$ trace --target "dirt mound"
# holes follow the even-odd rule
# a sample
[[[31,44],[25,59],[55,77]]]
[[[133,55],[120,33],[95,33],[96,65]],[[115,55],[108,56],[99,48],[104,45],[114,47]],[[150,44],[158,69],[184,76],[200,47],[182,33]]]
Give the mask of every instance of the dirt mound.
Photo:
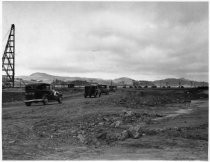
[[[106,99],[101,99],[97,101],[97,104],[107,104],[117,106],[122,106],[128,108],[140,108],[143,106],[153,106],[162,105],[170,103],[183,103],[184,101],[184,93],[182,92],[174,93],[170,91],[163,91],[161,95],[159,94],[155,91],[124,91],[124,92],[111,98],[108,98],[108,102]]]
[[[39,137],[57,140],[60,142],[66,142],[73,138],[75,139],[74,142],[79,142],[83,144],[92,145],[110,144],[110,143],[121,140],[124,140],[128,138],[137,138],[141,137],[143,133],[142,131],[145,124],[151,120],[151,119],[159,116],[158,114],[136,113],[132,111],[124,111],[120,113],[102,114],[97,114],[87,115],[73,120],[63,119],[59,119],[51,118],[37,122],[34,126],[33,129]]]
[[[159,92],[154,90],[149,90],[147,91],[139,91],[133,92],[135,91],[130,91],[124,92],[124,94],[115,99],[110,100],[110,102],[112,102],[116,105],[125,106],[123,107],[132,108],[140,108],[143,106],[156,106],[174,103],[184,103],[185,101],[185,91],[168,90]],[[197,89],[193,89],[191,90],[190,91],[190,98],[193,100],[203,98],[208,98],[208,94],[203,93],[202,91],[198,91]]]
[[[84,144],[90,146],[100,146],[104,145],[111,144],[118,141],[122,141],[126,139],[131,138],[135,139],[145,135],[153,136],[158,134],[158,135],[170,137],[170,136],[191,139],[208,140],[208,131],[205,135],[208,125],[202,125],[195,127],[184,127],[176,128],[178,127],[163,129],[147,129],[146,125],[150,123],[152,119],[162,116],[158,114],[138,113],[129,110],[125,110],[120,113],[93,114],[86,115],[72,120],[64,119],[51,118],[40,121],[34,124],[33,129],[36,135],[41,138],[45,138],[50,140],[57,141],[57,144],[65,143],[68,144]],[[199,133],[202,131],[204,133]]]

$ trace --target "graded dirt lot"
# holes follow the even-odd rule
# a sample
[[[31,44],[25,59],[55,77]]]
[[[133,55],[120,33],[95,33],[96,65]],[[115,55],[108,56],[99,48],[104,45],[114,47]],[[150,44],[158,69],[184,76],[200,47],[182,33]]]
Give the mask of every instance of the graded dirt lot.
[[[52,102],[45,106],[41,104],[34,104],[27,108],[22,101],[8,102],[5,101],[2,105],[2,134],[3,156],[3,160],[208,160],[208,90],[190,89],[192,102],[189,104],[184,102],[186,89],[143,89],[139,90],[133,89],[120,89],[116,92],[110,93],[110,95],[102,95],[101,98],[84,98],[83,92],[79,91],[73,92],[65,92],[63,103]]]

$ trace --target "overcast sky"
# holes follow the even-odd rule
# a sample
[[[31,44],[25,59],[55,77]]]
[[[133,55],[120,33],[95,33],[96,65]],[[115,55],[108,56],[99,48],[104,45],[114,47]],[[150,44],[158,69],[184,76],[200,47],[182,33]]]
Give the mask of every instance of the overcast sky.
[[[153,80],[171,77],[181,78],[182,77],[190,79],[208,81],[208,2],[121,2],[37,2],[13,2],[3,2],[3,48],[7,40],[7,33],[13,23],[16,25],[16,75],[29,75],[34,72],[43,72],[54,75],[68,76],[92,77],[97,78],[112,79],[120,77],[128,77],[139,80]]]

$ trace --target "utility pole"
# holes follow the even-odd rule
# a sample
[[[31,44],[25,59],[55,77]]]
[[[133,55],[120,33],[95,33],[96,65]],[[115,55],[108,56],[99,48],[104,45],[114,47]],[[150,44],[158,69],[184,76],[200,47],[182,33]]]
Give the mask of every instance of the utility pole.
[[[2,59],[2,69],[6,74],[5,78],[6,76],[5,82],[7,83],[6,86],[10,86],[14,87],[15,73],[15,25],[13,24],[12,23],[10,32],[7,42]]]

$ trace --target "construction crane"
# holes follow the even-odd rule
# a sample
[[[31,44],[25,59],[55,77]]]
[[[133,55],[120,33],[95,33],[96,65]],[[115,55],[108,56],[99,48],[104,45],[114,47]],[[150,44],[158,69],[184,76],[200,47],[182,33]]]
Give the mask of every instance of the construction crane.
[[[2,59],[2,71],[7,75],[4,75],[2,76],[3,86],[8,87],[14,87],[15,75],[15,25],[13,24],[12,23],[10,31],[6,45]]]

